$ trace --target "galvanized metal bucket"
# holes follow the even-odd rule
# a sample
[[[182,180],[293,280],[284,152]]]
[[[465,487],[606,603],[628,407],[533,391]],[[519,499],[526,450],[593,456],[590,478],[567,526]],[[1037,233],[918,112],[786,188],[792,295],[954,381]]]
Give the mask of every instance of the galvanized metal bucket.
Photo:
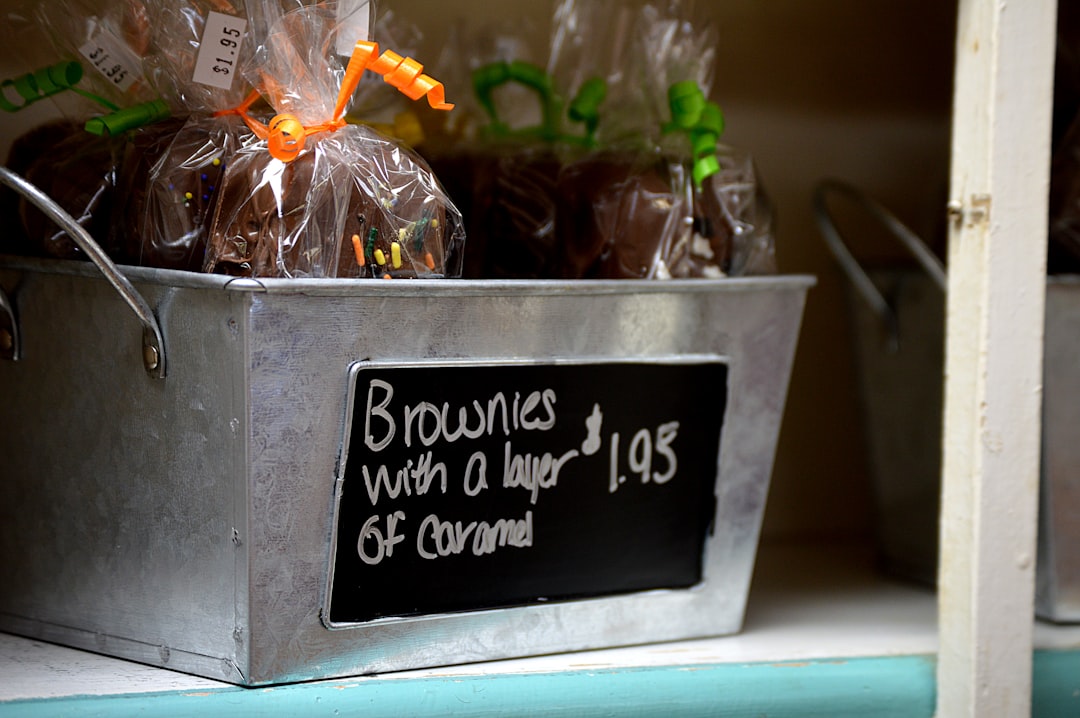
[[[850,304],[860,395],[874,491],[877,543],[884,566],[893,573],[932,585],[936,581],[940,489],[945,310],[945,270],[922,240],[879,204],[851,185],[829,180],[818,186],[814,200],[818,229],[851,283]],[[1080,622],[1080,402],[1080,362],[1076,361],[1076,337],[1080,336],[1080,278],[1073,276],[1048,277],[1046,292],[1042,465],[1036,603],[1037,616],[1060,622]],[[864,270],[840,236],[827,203],[834,194],[856,203],[891,232],[916,259],[919,269]]]
[[[815,217],[824,240],[850,282],[848,306],[853,330],[858,392],[873,491],[876,543],[882,565],[890,572],[926,583],[934,583],[937,565],[944,346],[944,310],[945,272],[939,260],[914,233],[877,202],[850,185],[835,181],[821,182],[814,195]],[[918,269],[894,268],[866,271],[838,232],[828,205],[830,197],[840,197],[854,204],[883,227],[918,261]]]
[[[0,586],[0,629],[246,685],[255,685],[731,633],[741,626],[806,291],[814,282],[808,277],[652,282],[254,280],[110,265],[91,248],[95,264],[12,258],[0,259],[1,318],[10,337],[8,361],[0,361]],[[394,367],[422,362],[476,365],[684,361],[713,356],[726,363],[727,397],[715,473],[715,516],[703,550],[703,579],[694,586],[371,621],[331,631],[325,616],[351,372],[355,366]],[[624,388],[650,402],[649,386]]]
[[[1039,536],[1036,583],[1036,612],[1041,618],[1064,623],[1080,623],[1080,400],[1080,362],[1077,357],[1078,338],[1080,334],[1080,276],[1055,276],[1049,278],[1046,291],[1046,306],[1043,393],[1043,432],[1040,495]]]

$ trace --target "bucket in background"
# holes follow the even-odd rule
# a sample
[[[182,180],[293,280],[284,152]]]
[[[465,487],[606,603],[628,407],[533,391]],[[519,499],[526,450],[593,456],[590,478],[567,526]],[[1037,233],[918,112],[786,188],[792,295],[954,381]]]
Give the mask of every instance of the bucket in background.
[[[860,394],[875,500],[876,540],[883,564],[891,573],[932,585],[936,579],[939,527],[945,314],[945,272],[940,262],[920,239],[879,204],[852,186],[830,180],[819,185],[814,198],[816,219],[823,238],[850,282],[849,295]],[[1040,498],[1035,610],[1038,617],[1062,623],[1080,623],[1080,400],[1080,277],[1073,275],[1049,276],[1046,286]],[[857,204],[888,229],[915,257],[921,269],[864,270],[841,237],[826,203],[836,193]]]
[[[946,274],[940,261],[923,241],[880,204],[859,190],[838,180],[820,182],[814,194],[815,219],[826,244],[848,280],[848,308],[852,329],[858,394],[873,497],[875,542],[879,559],[886,572],[933,585],[937,572],[943,391],[945,294]],[[833,197],[847,200],[889,232],[917,262],[918,268],[864,269],[840,234],[828,203]]]

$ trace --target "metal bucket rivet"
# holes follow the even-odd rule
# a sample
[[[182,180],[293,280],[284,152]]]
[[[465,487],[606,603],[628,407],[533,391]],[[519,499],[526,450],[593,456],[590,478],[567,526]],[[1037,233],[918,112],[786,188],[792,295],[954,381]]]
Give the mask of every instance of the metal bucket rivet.
[[[157,349],[152,346],[145,346],[143,350],[143,358],[145,367],[147,371],[152,371],[158,368],[159,364],[159,357]]]

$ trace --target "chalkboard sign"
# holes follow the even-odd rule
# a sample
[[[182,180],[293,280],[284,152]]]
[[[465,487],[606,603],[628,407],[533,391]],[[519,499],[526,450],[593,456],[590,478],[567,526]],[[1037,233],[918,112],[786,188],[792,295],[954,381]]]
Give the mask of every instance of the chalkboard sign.
[[[668,361],[539,364],[533,363],[394,365],[357,363],[352,367],[334,523],[334,537],[324,621],[332,628],[380,619],[515,606],[666,588],[686,588],[701,582],[704,545],[713,520],[720,437],[727,397],[727,364],[718,356]]]

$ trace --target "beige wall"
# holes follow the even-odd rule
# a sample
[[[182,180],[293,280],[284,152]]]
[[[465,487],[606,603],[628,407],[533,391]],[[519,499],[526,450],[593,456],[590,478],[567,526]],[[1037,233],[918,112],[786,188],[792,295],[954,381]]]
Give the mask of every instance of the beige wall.
[[[783,271],[815,274],[820,280],[809,299],[766,519],[766,536],[866,533],[870,528],[869,481],[864,464],[850,350],[852,340],[845,317],[845,285],[814,226],[809,200],[815,183],[827,175],[845,179],[877,196],[923,237],[939,236],[938,223],[943,219],[948,166],[953,21],[953,4],[922,0],[906,3],[869,3],[841,0],[807,3],[796,0],[747,0],[712,4],[722,37],[716,94],[729,119],[728,142],[748,148],[757,158],[766,185],[776,202],[778,254]],[[865,235],[867,257],[892,253],[875,235]]]

